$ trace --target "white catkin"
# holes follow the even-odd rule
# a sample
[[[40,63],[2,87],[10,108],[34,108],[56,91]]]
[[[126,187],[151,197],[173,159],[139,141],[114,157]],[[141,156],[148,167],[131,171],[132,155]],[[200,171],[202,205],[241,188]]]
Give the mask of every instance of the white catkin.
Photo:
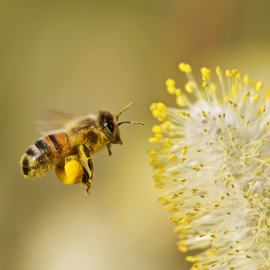
[[[187,94],[176,88],[174,80],[168,78],[166,85],[170,94],[176,94],[179,108],[168,108],[162,103],[153,103],[150,108],[157,119],[163,122],[158,126],[153,126],[153,132],[157,133],[149,141],[158,145],[157,149],[149,150],[151,164],[158,170],[154,176],[156,187],[166,190],[159,200],[171,214],[170,221],[176,224],[175,231],[179,236],[178,248],[183,252],[194,249],[204,249],[201,253],[194,256],[186,256],[187,261],[193,262],[192,270],[199,269],[256,269],[270,269],[270,168],[270,127],[268,122],[270,117],[269,106],[270,90],[263,89],[263,82],[249,82],[247,74],[241,80],[241,74],[236,70],[226,71],[224,76],[218,66],[217,71],[221,89],[220,95],[216,95],[217,86],[211,82],[211,70],[202,67],[203,86],[201,91],[192,75],[190,66],[182,63],[179,66],[181,71],[186,72],[189,81],[186,85]],[[195,103],[190,101],[192,93],[196,99]]]

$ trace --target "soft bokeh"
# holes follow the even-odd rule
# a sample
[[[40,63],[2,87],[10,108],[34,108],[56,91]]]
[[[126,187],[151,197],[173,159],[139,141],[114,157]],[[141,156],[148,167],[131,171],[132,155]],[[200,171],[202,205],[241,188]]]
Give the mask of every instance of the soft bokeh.
[[[0,2],[0,22],[1,40],[0,45],[1,125],[1,194],[0,269],[41,270],[105,269],[136,270],[188,269],[190,265],[184,261],[184,256],[176,248],[177,237],[172,232],[172,226],[168,221],[168,213],[156,202],[161,190],[155,190],[152,178],[153,171],[148,162],[147,150],[150,146],[147,139],[152,136],[151,128],[155,123],[148,108],[152,102],[160,101],[175,107],[175,100],[166,92],[164,82],[169,77],[175,78],[178,85],[184,85],[186,80],[177,68],[179,62],[186,62],[192,65],[195,75],[201,76],[199,69],[204,66],[214,69],[218,64],[224,69],[238,68],[242,73],[247,73],[256,80],[262,80],[270,86],[269,72],[270,38],[268,29],[270,25],[268,12],[270,7],[269,1],[179,1],[174,0],[104,1],[1,1]],[[57,179],[52,171],[40,179],[24,179],[20,172],[19,161],[24,151],[39,138],[34,124],[44,109],[56,109],[78,114],[106,109],[117,113],[132,100],[135,105],[121,116],[122,120],[144,121],[146,126],[122,125],[121,129],[124,146],[112,146],[112,156],[108,157],[106,150],[94,156],[95,176],[90,196],[84,196],[84,186],[66,186]]]

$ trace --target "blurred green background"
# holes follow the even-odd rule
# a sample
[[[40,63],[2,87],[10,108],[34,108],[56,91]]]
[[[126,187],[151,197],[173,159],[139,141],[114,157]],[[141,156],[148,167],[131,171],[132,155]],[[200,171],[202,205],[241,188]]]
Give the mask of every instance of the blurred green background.
[[[0,207],[1,211],[0,250],[0,269],[41,270],[82,270],[95,269],[138,270],[189,269],[190,265],[183,260],[185,256],[176,249],[177,236],[172,232],[173,225],[168,222],[169,214],[158,204],[157,198],[163,191],[155,189],[152,177],[153,171],[149,164],[146,152],[151,146],[147,140],[152,135],[151,128],[156,122],[149,110],[150,103],[160,101],[170,106],[176,106],[174,98],[166,92],[164,81],[170,77],[174,78],[181,89],[186,82],[186,78],[178,69],[179,62],[186,62],[192,65],[197,81],[201,81],[200,68],[205,66],[214,70],[218,64],[223,70],[237,68],[243,73],[249,73],[251,78],[270,84],[269,71],[270,66],[269,1],[235,0],[219,1],[142,0],[132,1],[29,1],[2,1],[0,3],[0,50],[1,120],[1,156]],[[112,146],[113,155],[109,158],[106,150],[94,156],[95,176],[90,196],[84,196],[85,189],[82,185],[66,186],[51,172],[39,179],[24,179],[20,171],[19,161],[21,156],[39,137],[35,127],[35,122],[44,109],[57,109],[77,115],[107,108],[116,114],[132,100],[135,105],[121,116],[121,120],[144,121],[146,126],[124,125],[120,127],[124,146]]]

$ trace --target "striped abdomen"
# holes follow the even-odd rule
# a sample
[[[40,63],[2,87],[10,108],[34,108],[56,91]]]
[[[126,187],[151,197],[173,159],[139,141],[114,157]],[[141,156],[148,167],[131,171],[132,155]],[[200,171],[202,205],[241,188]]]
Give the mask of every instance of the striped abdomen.
[[[38,141],[33,145],[31,145],[21,159],[21,163],[22,171],[24,177],[32,177],[39,176],[43,174],[49,170],[55,167],[55,165],[64,160],[66,156],[68,156],[70,152],[70,148],[67,136],[65,132],[61,132],[49,135]]]

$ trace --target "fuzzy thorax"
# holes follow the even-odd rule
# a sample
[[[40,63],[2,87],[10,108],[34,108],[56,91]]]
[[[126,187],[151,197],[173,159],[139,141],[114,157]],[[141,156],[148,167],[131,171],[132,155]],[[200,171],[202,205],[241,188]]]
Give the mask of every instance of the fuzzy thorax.
[[[163,103],[155,103],[150,106],[154,116],[163,123],[153,127],[154,137],[150,138],[150,142],[159,145],[158,149],[148,150],[151,157],[150,162],[158,171],[155,176],[156,187],[166,190],[159,200],[172,214],[169,220],[176,224],[175,230],[179,235],[178,248],[183,252],[193,249],[203,249],[203,252],[193,256],[188,256],[187,260],[193,262],[192,269],[242,269],[269,269],[270,257],[270,178],[269,174],[270,148],[269,142],[270,132],[269,124],[270,112],[269,107],[270,89],[263,89],[263,83],[251,81],[247,75],[243,76],[236,70],[227,70],[224,77],[222,70],[217,66],[216,72],[221,91],[217,93],[217,86],[212,82],[210,69],[202,68],[202,88],[198,85],[193,76],[191,66],[181,63],[179,67],[181,71],[186,73],[188,80],[185,86],[185,92],[176,87],[174,79],[167,79],[166,84],[169,93],[176,95],[176,101],[180,108],[167,108]],[[191,102],[191,95],[195,96],[196,102]]]

